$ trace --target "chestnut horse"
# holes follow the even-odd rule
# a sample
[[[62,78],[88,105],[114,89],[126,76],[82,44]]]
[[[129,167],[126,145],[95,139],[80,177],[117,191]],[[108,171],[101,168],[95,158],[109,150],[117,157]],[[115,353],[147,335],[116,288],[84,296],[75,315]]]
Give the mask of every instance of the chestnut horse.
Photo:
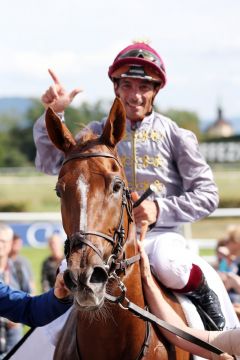
[[[124,305],[125,295],[132,302],[144,309],[145,304],[142,289],[138,250],[132,218],[132,205],[123,168],[117,154],[116,145],[124,136],[126,119],[124,109],[120,99],[115,99],[101,136],[85,132],[82,138],[76,141],[70,132],[53,111],[49,108],[46,115],[46,123],[49,136],[55,146],[66,154],[57,182],[56,191],[61,200],[61,209],[63,226],[67,236],[65,247],[68,267],[64,274],[64,279],[67,286],[71,291],[74,301],[73,309],[59,338],[53,359],[72,360],[108,360],[165,359],[172,358],[180,360],[189,359],[189,354],[170,345],[161,335],[155,327],[143,321],[126,310]],[[179,314],[184,317],[181,308],[173,296],[168,295],[169,301]],[[111,294],[117,303],[111,303]]]

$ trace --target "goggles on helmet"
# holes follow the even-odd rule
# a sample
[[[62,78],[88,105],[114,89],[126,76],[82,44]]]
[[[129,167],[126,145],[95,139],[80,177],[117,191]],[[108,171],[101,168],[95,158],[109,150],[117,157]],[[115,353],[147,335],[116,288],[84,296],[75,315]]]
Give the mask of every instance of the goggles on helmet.
[[[161,83],[161,77],[149,66],[135,65],[124,65],[115,70],[111,75],[112,79],[131,78],[137,78],[144,79],[150,81],[156,82],[157,83]]]
[[[118,61],[119,59],[132,58],[140,58],[145,59],[156,64],[157,66],[161,68],[165,71],[164,67],[162,63],[158,57],[154,54],[147,50],[143,49],[132,49],[134,50],[130,50],[122,54],[118,57]]]

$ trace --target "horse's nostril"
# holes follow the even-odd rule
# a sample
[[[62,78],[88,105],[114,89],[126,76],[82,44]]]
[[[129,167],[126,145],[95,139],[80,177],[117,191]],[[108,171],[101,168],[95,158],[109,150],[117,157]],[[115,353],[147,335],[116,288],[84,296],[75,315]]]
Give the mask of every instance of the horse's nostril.
[[[92,283],[104,283],[106,282],[108,277],[107,273],[103,267],[97,266],[94,269],[90,279],[91,284]]]
[[[64,275],[63,273],[64,282],[66,286],[69,290],[72,290],[77,287],[77,283],[76,281],[69,270],[65,270]]]

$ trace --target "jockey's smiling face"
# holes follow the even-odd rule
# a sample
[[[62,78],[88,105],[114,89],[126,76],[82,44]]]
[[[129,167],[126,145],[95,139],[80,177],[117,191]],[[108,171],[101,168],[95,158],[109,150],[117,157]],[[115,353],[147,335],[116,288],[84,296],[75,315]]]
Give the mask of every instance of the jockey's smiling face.
[[[126,111],[127,118],[132,121],[139,121],[143,120],[145,116],[151,113],[152,109],[153,101],[158,91],[158,89],[153,82],[144,79],[132,78],[123,78],[125,79],[120,79],[114,84],[115,94],[120,97],[122,101]]]

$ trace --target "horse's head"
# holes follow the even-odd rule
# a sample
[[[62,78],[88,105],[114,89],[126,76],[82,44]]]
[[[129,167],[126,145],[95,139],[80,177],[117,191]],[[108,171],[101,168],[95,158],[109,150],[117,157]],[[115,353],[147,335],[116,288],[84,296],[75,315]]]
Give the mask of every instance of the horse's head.
[[[119,160],[116,149],[116,144],[124,137],[126,119],[124,109],[120,100],[116,99],[112,107],[107,121],[100,137],[87,133],[79,141],[75,140],[70,132],[53,111],[49,108],[46,115],[46,124],[49,136],[56,147],[64,152],[65,156],[56,187],[56,191],[61,200],[61,209],[63,226],[67,236],[67,240],[65,244],[65,249],[68,265],[64,275],[65,283],[72,292],[76,303],[80,308],[89,310],[94,308],[98,308],[103,304],[108,277],[111,270],[112,262],[120,254],[127,236],[129,223],[131,216],[131,205],[123,168]]]

